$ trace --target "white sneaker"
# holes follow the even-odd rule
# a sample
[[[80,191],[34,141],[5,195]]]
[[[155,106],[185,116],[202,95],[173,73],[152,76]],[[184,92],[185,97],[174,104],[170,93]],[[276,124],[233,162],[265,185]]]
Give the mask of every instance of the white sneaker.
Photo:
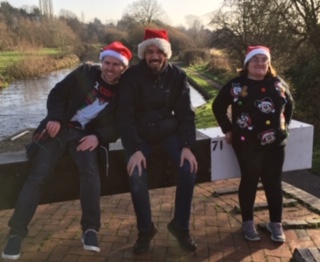
[[[271,222],[266,225],[266,226],[268,230],[271,234],[271,239],[276,242],[281,242],[281,243],[285,242],[286,238],[283,232],[282,225],[283,224],[275,222]]]

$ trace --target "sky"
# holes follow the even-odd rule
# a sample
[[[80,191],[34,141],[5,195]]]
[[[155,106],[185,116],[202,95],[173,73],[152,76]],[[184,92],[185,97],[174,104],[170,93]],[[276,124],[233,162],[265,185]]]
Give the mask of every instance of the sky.
[[[128,5],[137,1],[127,0],[117,0],[113,1],[107,0],[52,0],[54,14],[58,15],[61,9],[70,11],[77,15],[78,19],[81,19],[82,13],[84,14],[85,22],[91,22],[96,16],[103,24],[110,20],[116,22],[121,19],[124,11]],[[166,13],[169,19],[168,25],[177,26],[182,25],[187,26],[185,17],[188,15],[194,15],[199,17],[205,24],[207,15],[207,14],[219,8],[224,0],[158,0],[158,2]],[[29,6],[39,6],[39,0],[2,0],[7,2],[14,7],[21,8],[26,5]]]

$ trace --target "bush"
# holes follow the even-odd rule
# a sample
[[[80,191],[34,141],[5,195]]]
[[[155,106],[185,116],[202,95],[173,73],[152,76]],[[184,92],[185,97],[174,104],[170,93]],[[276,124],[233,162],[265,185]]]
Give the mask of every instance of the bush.
[[[217,49],[211,49],[210,51],[211,57],[210,61],[208,65],[210,70],[216,70],[219,72],[221,72],[232,71],[233,69],[230,61],[226,54],[222,51]]]
[[[221,50],[216,49],[212,49],[210,50],[211,58],[207,66],[208,71],[213,75],[218,75],[222,83],[229,81],[229,80],[237,75],[235,66],[233,66],[233,61],[230,60],[227,55]]]
[[[185,51],[184,50],[182,60],[188,65],[198,64],[202,63],[207,62],[210,60],[210,53],[209,49],[190,49]]]
[[[22,79],[34,77],[38,76],[44,73],[50,72],[56,70],[69,67],[79,62],[79,58],[73,55],[66,56],[60,59],[55,59],[54,57],[41,55],[33,55],[31,56],[26,56],[17,62],[15,62],[8,66],[5,71],[7,75],[14,79]]]
[[[290,82],[293,89],[292,93],[295,101],[295,105],[294,118],[307,123],[314,125],[314,137],[316,141],[320,141],[320,132],[319,105],[320,93],[319,91],[320,87],[320,79],[319,74],[320,66],[319,57],[313,55],[313,57],[309,56],[302,57],[285,72],[285,76]]]

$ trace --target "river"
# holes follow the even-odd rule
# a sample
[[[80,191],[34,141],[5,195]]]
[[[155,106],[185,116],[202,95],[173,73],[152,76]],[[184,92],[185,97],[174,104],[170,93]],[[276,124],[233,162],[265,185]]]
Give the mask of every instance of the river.
[[[0,89],[0,140],[26,129],[35,128],[46,115],[46,100],[50,91],[54,85],[65,77],[72,69],[59,70],[38,78],[18,81],[16,81],[6,88]],[[191,98],[193,107],[197,107],[205,103],[205,101],[201,95],[196,90],[191,87]]]

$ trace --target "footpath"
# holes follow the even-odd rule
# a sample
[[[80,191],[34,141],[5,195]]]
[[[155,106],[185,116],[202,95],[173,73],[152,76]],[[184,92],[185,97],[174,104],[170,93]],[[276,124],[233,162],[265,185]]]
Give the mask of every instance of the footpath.
[[[102,219],[102,225],[99,235],[101,250],[100,254],[82,250],[80,222],[81,213],[79,200],[40,205],[31,223],[28,237],[23,242],[21,257],[19,261],[63,261],[67,262],[78,261],[109,261],[118,262],[141,261],[166,261],[215,262],[248,261],[252,262],[275,261],[287,262],[292,261],[320,261],[318,246],[320,246],[319,216],[320,210],[320,200],[305,192],[284,182],[284,201],[283,222],[287,241],[282,244],[272,242],[269,234],[264,225],[269,221],[264,190],[259,190],[257,194],[254,219],[261,237],[261,241],[251,242],[245,240],[242,234],[237,192],[239,179],[224,180],[197,184],[194,195],[190,229],[198,244],[198,249],[194,252],[187,252],[181,249],[175,239],[168,232],[166,227],[173,214],[175,187],[170,187],[150,190],[153,216],[153,220],[159,230],[151,244],[150,253],[142,255],[133,255],[132,248],[137,236],[135,216],[129,193],[101,197]],[[0,214],[0,249],[3,250],[7,236],[7,222],[14,210],[2,210]]]

